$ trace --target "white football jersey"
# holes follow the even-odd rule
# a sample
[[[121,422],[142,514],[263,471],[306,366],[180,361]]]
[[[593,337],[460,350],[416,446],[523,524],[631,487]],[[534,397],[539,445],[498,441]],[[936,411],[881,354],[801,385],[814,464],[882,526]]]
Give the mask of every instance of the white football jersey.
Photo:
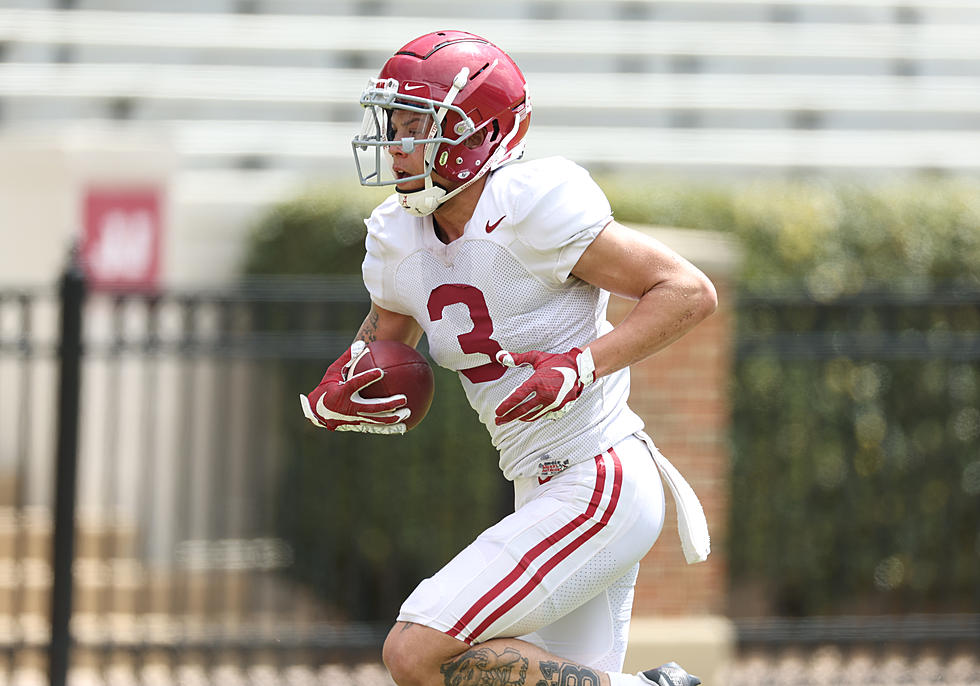
[[[609,293],[569,275],[581,255],[612,217],[608,200],[584,169],[561,157],[506,165],[492,173],[461,238],[444,245],[435,234],[431,216],[419,218],[404,212],[394,194],[375,209],[369,219],[363,275],[372,300],[383,308],[412,316],[426,333],[432,357],[439,365],[458,372],[469,401],[489,431],[494,445],[500,451],[500,467],[507,479],[530,476],[549,477],[568,466],[594,457],[644,426],[642,420],[628,408],[629,369],[600,378],[586,389],[562,418],[494,425],[494,408],[534,372],[529,366],[506,368],[494,361],[497,350],[565,352],[574,347],[582,348],[613,327],[605,320]]]

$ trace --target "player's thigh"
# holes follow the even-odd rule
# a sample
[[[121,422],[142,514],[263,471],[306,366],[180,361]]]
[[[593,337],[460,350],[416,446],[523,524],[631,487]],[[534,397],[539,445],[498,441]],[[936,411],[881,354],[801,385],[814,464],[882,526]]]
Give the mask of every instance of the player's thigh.
[[[422,581],[402,605],[397,621],[417,623],[434,628],[461,639],[457,626],[473,605],[495,585],[502,583],[511,576],[520,558],[568,519],[566,504],[556,500],[541,499],[528,504],[483,532],[475,541],[465,548],[433,576]]]
[[[556,622],[616,582],[642,558],[658,536],[663,522],[663,492],[657,470],[644,443],[632,438],[590,461],[576,465],[544,484],[534,484],[533,492],[519,493],[520,509],[489,529],[430,579],[423,581],[404,604],[398,620],[422,623],[471,644],[503,636],[521,636]]]

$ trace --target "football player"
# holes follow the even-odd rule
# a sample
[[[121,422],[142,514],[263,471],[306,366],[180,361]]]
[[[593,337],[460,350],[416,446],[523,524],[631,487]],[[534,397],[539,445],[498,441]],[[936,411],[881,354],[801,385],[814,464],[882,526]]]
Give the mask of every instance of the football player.
[[[415,346],[425,332],[434,361],[457,372],[469,400],[490,433],[504,476],[514,482],[516,511],[488,529],[408,597],[384,645],[383,658],[397,685],[544,684],[551,686],[694,685],[701,682],[673,662],[635,675],[622,673],[638,563],[660,535],[665,511],[663,480],[668,483],[678,506],[681,540],[689,563],[705,559],[710,548],[703,512],[692,490],[643,432],[643,422],[628,406],[629,366],[671,344],[716,309],[716,292],[706,276],[667,246],[615,222],[606,197],[584,169],[561,157],[521,162],[531,110],[524,77],[509,55],[481,37],[458,31],[439,31],[415,39],[396,52],[363,91],[364,125],[352,143],[362,185],[393,185],[395,193],[368,218],[363,277],[373,304],[353,344],[302,402],[306,415],[319,427],[377,433],[404,433],[405,397],[365,400],[357,392],[382,372],[348,374],[367,342],[391,338]],[[635,306],[617,328],[605,321],[610,292],[635,301]]]

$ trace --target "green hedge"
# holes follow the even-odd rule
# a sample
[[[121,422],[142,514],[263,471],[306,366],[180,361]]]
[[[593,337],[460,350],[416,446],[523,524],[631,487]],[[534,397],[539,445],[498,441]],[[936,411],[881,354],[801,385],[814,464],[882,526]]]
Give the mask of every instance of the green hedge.
[[[980,187],[976,182],[938,179],[860,185],[782,181],[724,184],[608,177],[599,179],[620,221],[732,232],[744,248],[744,260],[737,276],[737,346],[732,384],[732,493],[728,547],[733,594],[751,586],[771,589],[764,611],[787,614],[980,608],[980,341]],[[283,531],[298,545],[298,570],[335,599],[344,593],[343,578],[330,578],[335,551],[327,539],[343,539],[346,526],[360,527],[385,544],[343,554],[360,557],[339,565],[367,577],[384,576],[392,561],[407,565],[407,588],[500,513],[504,499],[486,433],[476,422],[452,375],[442,374],[438,383],[434,415],[403,440],[332,436],[317,432],[302,436],[290,474],[301,483],[334,490],[356,485],[358,476],[343,455],[362,454],[376,480],[374,496],[318,499],[315,489],[289,509]],[[352,195],[327,191],[275,209],[258,229],[249,260],[250,273],[359,273],[363,217],[378,198],[359,189]],[[443,470],[459,469],[459,480],[449,479]]]
[[[252,232],[248,246],[243,271],[249,275],[359,275],[364,252],[364,239],[366,231],[363,221],[384,196],[377,191],[346,186],[341,186],[309,191],[294,199],[277,205],[264,215]]]
[[[737,346],[732,387],[732,499],[728,545],[732,594],[766,588],[764,603],[732,603],[744,611],[801,614],[853,612],[980,611],[980,187],[976,182],[934,179],[861,186],[815,182],[769,182],[720,187],[656,183],[644,189],[610,182],[606,187],[619,218],[629,221],[733,231],[744,249],[744,261],[737,276]]]

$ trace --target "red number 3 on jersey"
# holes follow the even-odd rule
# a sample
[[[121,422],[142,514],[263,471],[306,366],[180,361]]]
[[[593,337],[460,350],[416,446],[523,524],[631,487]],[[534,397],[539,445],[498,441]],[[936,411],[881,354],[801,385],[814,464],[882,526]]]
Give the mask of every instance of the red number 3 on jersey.
[[[459,371],[473,383],[480,383],[497,380],[505,374],[505,367],[496,361],[496,353],[502,350],[498,342],[492,339],[493,327],[484,295],[478,288],[464,284],[445,284],[436,288],[431,292],[427,305],[430,319],[434,322],[442,319],[444,308],[454,304],[464,304],[468,309],[474,328],[457,336],[463,352],[469,354],[482,353],[490,359],[488,363]]]

